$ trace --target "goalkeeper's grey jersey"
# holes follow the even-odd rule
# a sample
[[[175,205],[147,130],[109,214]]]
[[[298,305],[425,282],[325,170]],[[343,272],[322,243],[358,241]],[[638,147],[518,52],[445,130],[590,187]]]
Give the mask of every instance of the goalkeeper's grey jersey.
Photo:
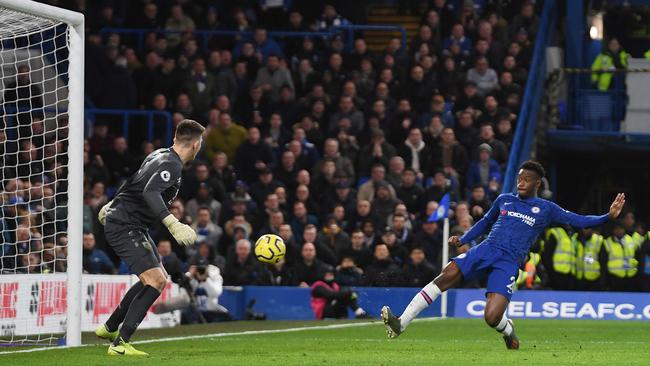
[[[171,148],[163,148],[155,151],[146,157],[139,170],[128,179],[120,188],[113,201],[111,207],[108,211],[107,220],[123,224],[127,226],[134,226],[145,229],[149,228],[155,220],[159,221],[170,214],[168,209],[179,190],[181,183],[181,173],[183,164],[177,153]]]

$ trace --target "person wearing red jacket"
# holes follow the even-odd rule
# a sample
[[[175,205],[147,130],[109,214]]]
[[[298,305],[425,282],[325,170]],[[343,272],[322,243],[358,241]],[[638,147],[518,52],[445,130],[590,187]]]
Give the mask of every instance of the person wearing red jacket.
[[[333,267],[329,265],[324,265],[321,278],[311,285],[311,292],[310,303],[316,319],[321,320],[327,318],[347,318],[348,308],[354,311],[356,318],[360,319],[373,318],[362,308],[357,303],[358,294],[350,289],[342,287],[335,281],[335,271]]]

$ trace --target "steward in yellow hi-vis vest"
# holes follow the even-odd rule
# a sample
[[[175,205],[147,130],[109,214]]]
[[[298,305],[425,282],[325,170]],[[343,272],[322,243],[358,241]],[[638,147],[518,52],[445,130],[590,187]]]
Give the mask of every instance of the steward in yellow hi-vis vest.
[[[604,237],[596,232],[591,228],[584,228],[572,236],[572,240],[576,248],[576,278],[578,282],[578,289],[588,291],[598,291],[606,289],[604,281],[605,277],[602,273],[603,269],[607,269],[607,253],[604,249]]]
[[[602,72],[605,71],[609,71],[626,69],[628,65],[628,60],[631,55],[621,49],[619,41],[615,38],[612,38],[608,43],[607,48],[597,55],[592,65],[591,70],[600,72],[593,72],[591,78],[592,83],[596,86],[598,90],[606,91],[615,86],[614,80],[615,76],[624,80],[625,76],[621,73],[617,74],[610,72]]]
[[[630,236],[641,252],[640,258],[638,279],[639,281],[639,286],[642,291],[650,292],[650,241],[649,237],[650,233],[646,232],[646,228],[644,224],[636,221],[634,212],[629,211],[621,215],[621,221],[625,228],[625,233]]]
[[[640,268],[642,268],[640,278],[642,291],[650,292],[650,231],[646,232],[645,231],[645,228],[639,225],[637,232],[645,232],[646,234],[642,236],[644,240],[641,244],[641,248],[640,250],[642,254],[643,263]]]
[[[637,245],[642,245],[645,240],[645,231],[643,227],[639,227],[637,224],[634,213],[629,211],[621,215],[621,221],[625,229],[625,234],[630,235]]]
[[[559,290],[572,290],[576,289],[576,251],[575,244],[572,240],[566,229],[562,227],[552,227],[547,230],[543,239],[542,246],[542,261],[549,277],[549,285],[552,289]]]
[[[611,236],[604,241],[604,246],[607,253],[607,285],[610,291],[636,291],[640,290],[639,282],[638,280],[641,255],[640,246],[631,236],[626,234],[623,224],[619,221],[615,221]]]
[[[547,280],[547,275],[544,267],[541,261],[541,254],[530,252],[524,265],[524,267],[519,269],[519,275],[516,281],[516,289],[542,289]]]

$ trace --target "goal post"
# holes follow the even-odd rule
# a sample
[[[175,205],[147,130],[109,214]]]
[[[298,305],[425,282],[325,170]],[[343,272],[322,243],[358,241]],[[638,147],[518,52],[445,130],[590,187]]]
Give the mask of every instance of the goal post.
[[[38,108],[45,114],[48,106],[55,110],[53,118],[57,136],[53,142],[55,154],[66,154],[65,163],[62,167],[56,164],[56,176],[61,168],[68,171],[63,174],[67,190],[61,189],[68,199],[61,204],[65,206],[66,218],[54,217],[54,225],[63,225],[68,244],[62,249],[67,251],[64,279],[65,288],[53,292],[60,294],[59,302],[65,305],[65,319],[61,322],[65,329],[65,343],[68,347],[81,345],[82,259],[83,200],[84,86],[84,14],[28,0],[0,0],[0,28],[1,56],[13,54],[13,60],[1,59],[3,90],[6,90],[7,79],[17,78],[19,62],[37,62],[46,63],[46,37],[55,29],[64,28],[61,42],[67,50],[52,52],[54,66],[39,68],[40,84],[54,83],[53,91],[40,89],[44,92],[42,99],[55,99],[51,104],[46,103]],[[16,294],[10,292],[11,288],[0,289],[0,309],[10,315],[12,309],[2,308],[3,303],[20,302]],[[3,97],[2,118],[19,120],[24,110],[15,110],[12,117],[7,102]],[[50,337],[38,337],[35,344],[62,344],[61,340]],[[15,141],[16,147],[20,142],[20,122],[16,122]],[[57,72],[52,78],[45,72],[52,69],[68,71],[61,75]],[[43,135],[47,134],[48,115],[42,117],[46,126]],[[31,344],[25,340],[15,339],[15,344]],[[67,134],[58,137],[59,129],[67,129]],[[14,75],[6,75],[3,70],[15,70]],[[12,136],[4,136],[5,141],[12,141]],[[37,135],[37,131],[29,131],[29,136]],[[61,54],[67,55],[67,59],[59,60]],[[64,146],[64,152],[58,152],[59,146]],[[13,105],[19,105],[19,95]],[[7,62],[15,62],[9,68]],[[49,41],[55,45],[59,40]],[[34,110],[30,110],[28,115],[33,115]],[[54,275],[39,275],[44,278]],[[27,129],[33,128],[28,122]],[[27,59],[22,59],[22,55],[27,55]],[[2,173],[2,181],[6,178]],[[26,90],[36,90],[30,87]],[[1,196],[0,203],[4,204]]]

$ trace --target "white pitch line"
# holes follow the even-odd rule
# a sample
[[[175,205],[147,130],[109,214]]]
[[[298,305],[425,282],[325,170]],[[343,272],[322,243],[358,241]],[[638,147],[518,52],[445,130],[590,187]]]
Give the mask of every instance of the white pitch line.
[[[131,342],[134,344],[143,344],[165,342],[186,340],[210,338],[218,338],[235,336],[267,334],[296,332],[314,330],[323,330],[347,328],[359,327],[373,325],[384,325],[379,321],[372,321],[370,322],[363,322],[314,326],[290,328],[265,330],[255,330],[238,332],[222,333],[215,333],[199,335],[172,337],[145,340]],[[76,347],[43,347],[23,350],[0,352],[0,355],[7,354],[28,353],[41,351],[56,350],[94,346],[97,344],[83,344]],[[442,318],[424,318],[413,320],[418,322],[442,320]]]

